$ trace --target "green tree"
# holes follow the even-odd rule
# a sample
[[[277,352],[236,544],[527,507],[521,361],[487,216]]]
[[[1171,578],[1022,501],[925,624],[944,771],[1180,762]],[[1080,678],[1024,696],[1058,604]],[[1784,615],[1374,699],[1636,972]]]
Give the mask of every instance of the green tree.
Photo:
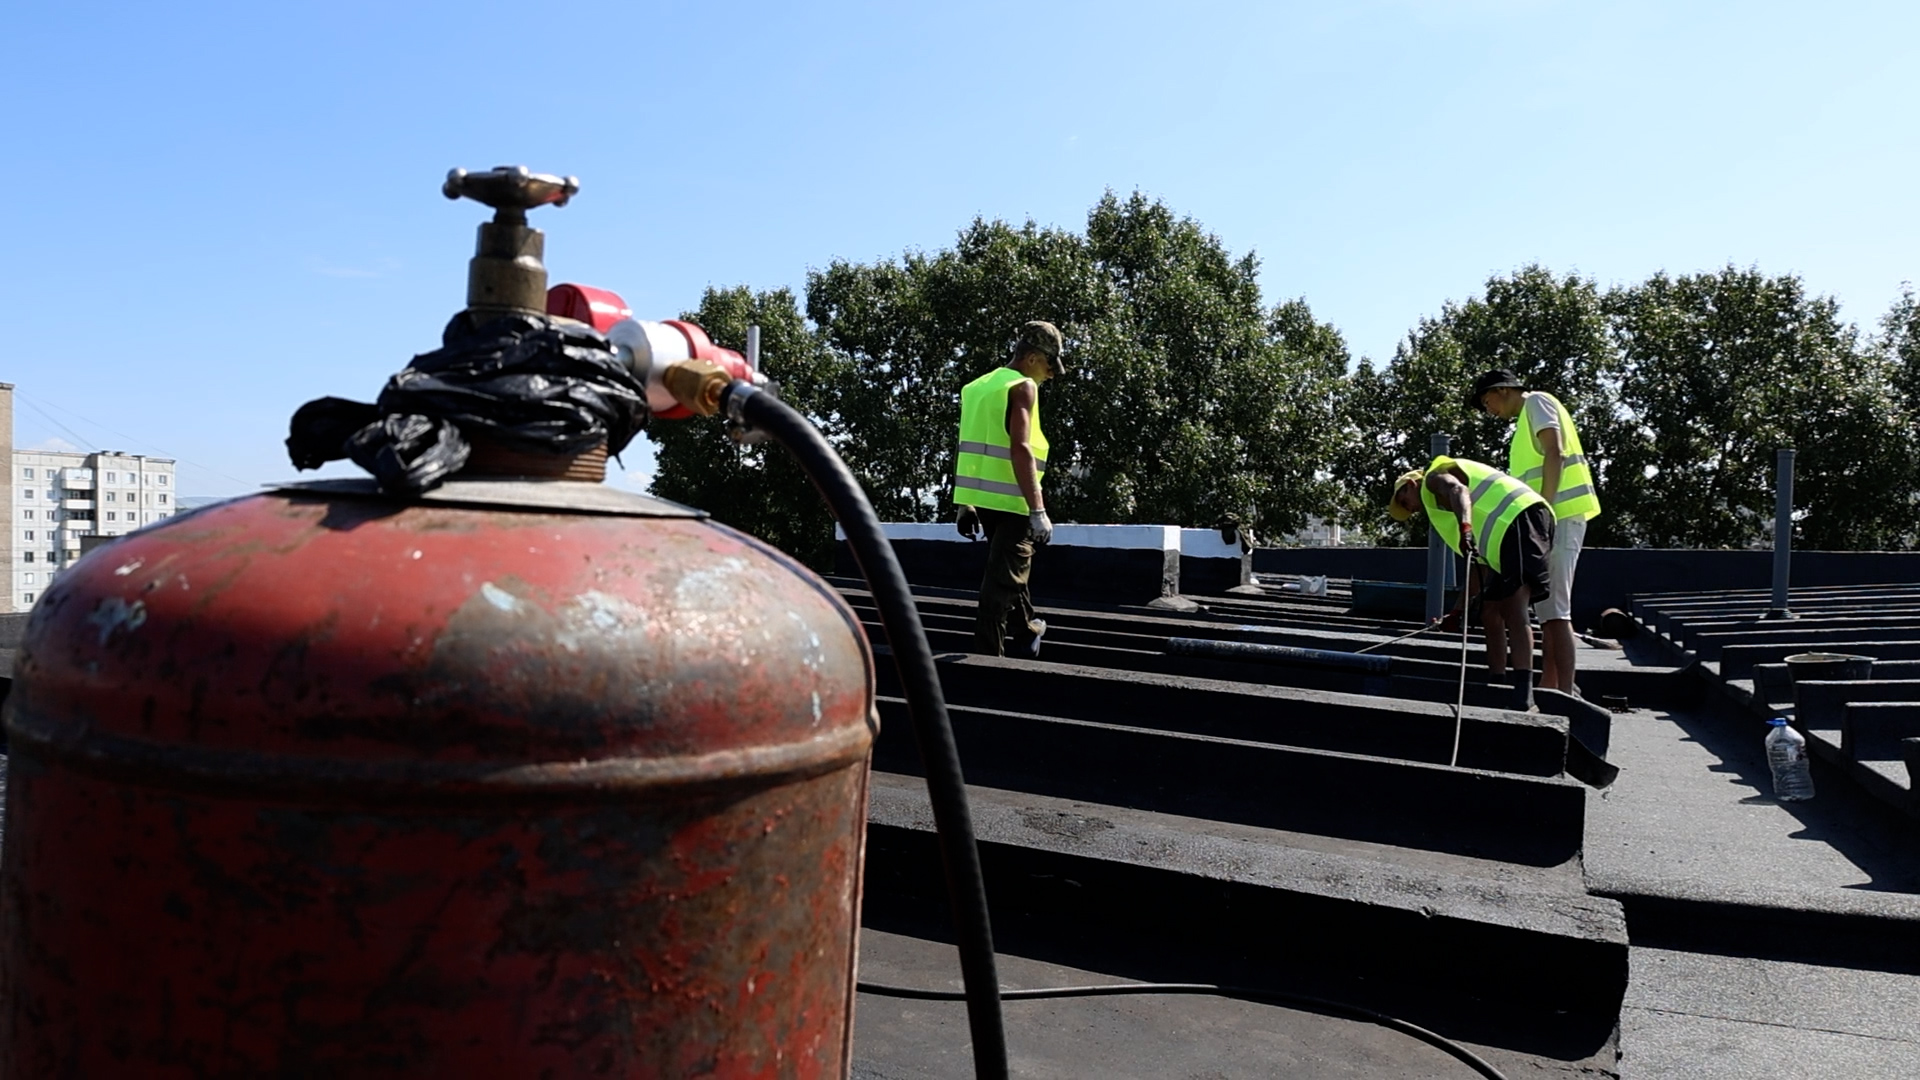
[[[1902,479],[1883,493],[1888,526],[1873,547],[1909,549],[1920,545],[1920,447],[1911,436],[1916,423],[1920,423],[1920,302],[1909,283],[1883,318],[1866,351],[1871,362],[1891,384],[1890,422],[1897,430],[1877,456],[1882,468]]]
[[[720,521],[763,538],[820,570],[832,562],[832,516],[792,457],[774,443],[742,445],[729,438],[719,418],[694,418],[678,421],[652,421],[646,430],[657,451],[657,471],[650,490],[661,497],[702,507]],[[756,293],[743,286],[705,291],[698,309],[681,316],[705,329],[716,344],[744,351],[748,325],[760,325],[763,371],[775,381],[782,398],[831,433],[839,426],[835,408],[844,378],[843,359],[824,348],[802,318],[792,293],[785,289]]]
[[[1393,382],[1388,370],[1362,357],[1347,376],[1335,407],[1343,435],[1330,462],[1330,470],[1340,492],[1340,502],[1332,518],[1347,530],[1352,542],[1371,542],[1391,546],[1424,543],[1424,524],[1417,521],[1404,526],[1393,522],[1384,511],[1392,479],[1409,467],[1401,463],[1415,456],[1412,431],[1419,427],[1394,420]],[[1424,449],[1427,436],[1419,435],[1419,446]]]
[[[1889,365],[1903,407],[1911,414],[1920,411],[1920,302],[1911,285],[1907,285],[1880,323],[1880,332],[1873,341],[1871,348],[1879,362]]]
[[[1339,464],[1353,455],[1359,443],[1351,422],[1352,356],[1342,335],[1330,324],[1317,321],[1304,298],[1278,304],[1268,315],[1265,362],[1257,373],[1270,411],[1266,417],[1244,425],[1242,429],[1274,433],[1252,442],[1256,454],[1247,471],[1268,483],[1255,505],[1263,536],[1277,537],[1304,527],[1309,515],[1333,522],[1351,518],[1364,497],[1342,481]]]
[[[1049,507],[1060,517],[1070,499],[1055,499],[1072,447],[1059,439],[1061,399],[1088,376],[1083,353],[1102,288],[1079,238],[1063,231],[975,220],[952,249],[869,265],[838,261],[808,276],[807,312],[838,365],[834,441],[885,520],[931,521],[949,508],[959,387],[1004,360],[1013,331],[1030,318],[1048,318],[1062,329],[1074,368],[1070,377],[1051,383],[1042,398],[1042,414],[1054,443],[1048,470]]]
[[[1483,295],[1444,304],[1439,316],[1422,318],[1396,349],[1393,359],[1381,371],[1364,362],[1353,376],[1350,394],[1356,451],[1343,462],[1343,478],[1350,489],[1373,496],[1358,502],[1351,525],[1379,531],[1408,543],[1424,544],[1424,525],[1416,520],[1404,529],[1391,528],[1383,510],[1391,478],[1402,471],[1427,464],[1431,432],[1449,433],[1454,454],[1505,467],[1512,423],[1481,413],[1467,401],[1473,381],[1485,370],[1512,369],[1531,388],[1555,393],[1574,415],[1605,504],[1610,498],[1609,448],[1619,438],[1617,400],[1618,354],[1610,337],[1603,299],[1594,281],[1574,275],[1560,277],[1534,264],[1508,275],[1489,278]],[[1607,543],[1611,534],[1598,522],[1588,542]]]
[[[1089,214],[1086,244],[1109,289],[1097,342],[1088,352],[1089,381],[1073,399],[1069,436],[1074,441],[1086,520],[1208,525],[1229,514],[1270,535],[1297,529],[1309,514],[1330,514],[1338,505],[1338,486],[1324,468],[1342,434],[1336,412],[1349,355],[1336,330],[1317,322],[1303,300],[1265,310],[1257,283],[1258,261],[1252,254],[1234,258],[1216,236],[1138,193],[1123,201],[1109,194]]]
[[[1045,318],[1059,326],[1067,342],[1069,371],[1042,392],[1042,413],[1052,446],[1046,482],[1048,507],[1058,521],[1212,524],[1224,515],[1256,519],[1265,531],[1283,531],[1339,505],[1340,487],[1324,466],[1344,432],[1337,412],[1347,356],[1336,331],[1315,322],[1301,301],[1264,310],[1253,256],[1234,257],[1198,224],[1139,194],[1123,200],[1109,193],[1090,211],[1086,234],[976,220],[949,250],[871,265],[837,262],[809,277],[808,312],[828,346],[846,359],[850,382],[841,398],[842,452],[867,483],[884,517],[926,522],[950,513],[951,466],[960,387],[1005,359],[1010,333],[1026,319]]]
[[[1607,301],[1623,358],[1619,400],[1631,427],[1613,450],[1613,469],[1631,479],[1602,492],[1626,539],[1650,546],[1746,546],[1765,543],[1771,533],[1775,450],[1796,447],[1796,543],[1816,548],[1903,546],[1912,532],[1906,420],[1893,363],[1860,345],[1855,327],[1841,322],[1834,299],[1808,296],[1797,275],[1771,276],[1730,266],[1716,273],[1672,277],[1659,273],[1640,285],[1616,291]]]

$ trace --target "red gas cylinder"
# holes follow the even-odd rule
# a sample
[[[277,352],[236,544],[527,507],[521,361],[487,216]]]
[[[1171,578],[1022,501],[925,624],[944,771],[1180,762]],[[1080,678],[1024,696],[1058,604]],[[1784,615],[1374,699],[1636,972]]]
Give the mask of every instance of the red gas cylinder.
[[[822,582],[773,548],[680,507],[588,483],[457,480],[414,502],[391,502],[363,481],[329,481],[214,505],[120,539],[67,570],[33,611],[5,714],[13,751],[6,815],[0,1067],[8,1077],[830,1077],[847,1071],[867,768],[873,729],[871,659],[854,616]]]

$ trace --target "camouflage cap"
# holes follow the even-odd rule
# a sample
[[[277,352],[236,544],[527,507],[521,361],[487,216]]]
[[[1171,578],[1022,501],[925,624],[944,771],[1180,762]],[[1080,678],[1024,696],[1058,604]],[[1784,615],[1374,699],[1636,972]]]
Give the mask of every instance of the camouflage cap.
[[[1048,357],[1056,374],[1063,373],[1065,369],[1061,355],[1063,348],[1063,339],[1058,329],[1050,322],[1036,320],[1027,322],[1019,329],[1014,342],[1016,356],[1027,349],[1040,351]]]

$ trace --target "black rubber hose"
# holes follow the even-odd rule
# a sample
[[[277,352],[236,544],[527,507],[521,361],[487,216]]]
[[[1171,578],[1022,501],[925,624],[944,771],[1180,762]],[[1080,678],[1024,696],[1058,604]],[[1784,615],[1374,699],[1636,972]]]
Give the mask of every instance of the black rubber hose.
[[[1163,643],[1163,651],[1169,654],[1209,659],[1222,659],[1264,663],[1277,665],[1354,671],[1378,675],[1390,674],[1393,658],[1389,656],[1212,639],[1169,637]]]
[[[1468,1048],[1433,1031],[1389,1015],[1350,1004],[1277,990],[1227,985],[1192,983],[1120,983],[1000,991],[1003,1000],[1031,1000],[1079,997],[1174,994],[1208,995],[1300,1006],[1317,1011],[1350,1016],[1407,1034],[1454,1056],[1490,1080],[1508,1080],[1502,1072]],[[905,987],[859,981],[857,990],[875,995],[914,1000],[952,1001],[964,999],[964,994],[949,991]]]
[[[962,771],[940,680],[916,605],[905,576],[864,491],[835,450],[805,417],[774,397],[740,380],[727,387],[721,410],[736,423],[774,438],[793,455],[830,507],[871,590],[901,680],[925,770],[957,936],[977,1076],[983,1080],[1005,1080],[1009,1074],[1003,1016],[984,880],[965,792]]]

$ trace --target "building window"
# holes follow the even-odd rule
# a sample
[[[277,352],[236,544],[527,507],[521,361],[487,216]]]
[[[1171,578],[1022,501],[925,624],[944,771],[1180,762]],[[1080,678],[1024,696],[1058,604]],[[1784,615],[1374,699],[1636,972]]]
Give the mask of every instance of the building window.
[[[33,551],[29,550],[23,552],[23,561],[27,563],[33,563],[35,555]]]
[[[110,471],[105,473],[104,480],[108,483],[113,483],[117,482],[116,473]]]
[[[33,499],[35,496],[35,491],[31,490],[26,490],[22,493],[26,499]]]
[[[27,468],[23,469],[23,479],[31,480],[35,479],[35,472],[33,468]]]
[[[35,516],[35,512],[32,510],[22,510],[24,520],[34,520]]]
[[[23,594],[23,599],[25,603],[30,604],[34,601],[35,597],[33,593],[28,592]]]
[[[168,501],[168,495],[162,492],[158,497],[158,501],[160,505],[167,505]]]
[[[32,530],[28,530],[24,532],[24,539],[29,542],[34,541],[35,539],[35,532]]]
[[[24,582],[28,584],[34,584],[36,580],[34,572],[25,572],[23,578]]]
[[[113,521],[117,520],[116,512],[112,511],[107,511],[104,519],[108,521]]]
[[[116,501],[116,493],[110,491],[105,493],[104,500],[110,502]]]
[[[157,481],[160,486],[168,486],[168,477],[165,475],[161,475],[157,477]]]

